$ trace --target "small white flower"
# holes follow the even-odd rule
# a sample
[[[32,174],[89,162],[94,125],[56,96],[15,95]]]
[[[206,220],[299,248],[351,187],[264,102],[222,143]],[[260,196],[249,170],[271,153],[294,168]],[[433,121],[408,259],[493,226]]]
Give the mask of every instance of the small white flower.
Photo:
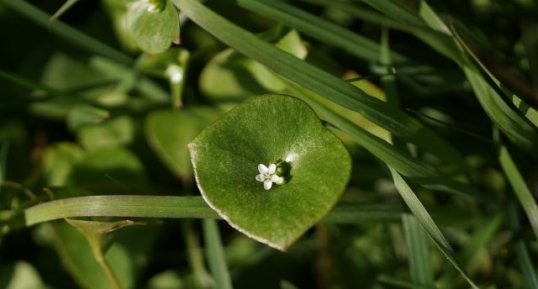
[[[173,64],[172,64],[168,66],[165,72],[165,73],[169,78],[171,82],[175,83],[179,83],[183,78],[183,70],[180,66]]]
[[[147,12],[154,13],[152,12],[157,12],[159,11],[159,7],[155,4],[150,2],[151,1],[147,1]]]
[[[276,165],[272,163],[267,167],[262,164],[258,165],[259,174],[256,176],[256,180],[263,183],[265,191],[271,189],[273,183],[278,184],[282,184],[284,183],[284,179],[276,174]]]

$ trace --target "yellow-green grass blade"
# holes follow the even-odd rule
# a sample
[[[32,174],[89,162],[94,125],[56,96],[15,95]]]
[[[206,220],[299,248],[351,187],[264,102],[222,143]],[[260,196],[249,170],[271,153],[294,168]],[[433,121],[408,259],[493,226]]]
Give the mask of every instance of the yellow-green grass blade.
[[[377,60],[378,52],[380,48],[377,43],[367,38],[312,14],[281,1],[255,0],[238,0],[239,5],[250,10],[263,15],[271,19],[285,24],[317,39],[325,43],[336,46],[353,55],[359,58],[371,61]],[[393,60],[396,62],[408,61],[405,57],[395,52],[391,52]]]
[[[497,90],[499,93],[505,93],[504,97],[509,96],[510,100],[514,106],[518,109],[521,114],[525,116],[528,121],[532,123],[536,127],[538,127],[538,111],[523,101],[520,97],[513,93],[508,90],[502,83],[485,65],[463,39],[456,29],[455,25],[451,25],[451,32],[454,37],[458,42],[472,58],[479,67],[484,74],[496,85]]]
[[[449,164],[463,164],[460,154],[442,139],[417,121],[402,111],[391,107],[385,103],[368,95],[363,91],[346,82],[271,45],[261,40],[247,31],[233,24],[196,1],[188,0],[174,0],[179,9],[194,22],[226,44],[231,46],[240,52],[265,65],[278,74],[332,101],[362,114],[368,119],[390,131],[395,136],[416,144],[420,148],[430,152]]]
[[[117,195],[112,196],[96,195],[94,196],[72,197],[50,201],[34,205],[25,209],[19,219],[14,220],[13,226],[19,227],[30,226],[41,223],[66,218],[91,217],[151,218],[206,218],[215,219],[219,218],[218,214],[209,207],[201,196],[187,196]],[[369,205],[350,203],[336,206],[323,220],[324,223],[346,224],[368,223],[380,221],[385,222],[397,222],[403,212],[400,207],[385,204]]]
[[[215,289],[233,289],[231,279],[225,259],[223,247],[216,220],[204,219],[203,221],[203,225],[205,241],[207,257],[209,268],[215,282]]]
[[[432,28],[447,33],[458,46],[458,50],[462,52],[462,57],[452,59],[460,65],[482,107],[490,118],[512,141],[529,149],[535,148],[538,144],[538,134],[535,124],[534,128],[526,119],[530,116],[530,120],[534,125],[533,117],[533,112],[525,108],[531,108],[516,96],[512,97],[514,104],[521,109],[531,112],[526,118],[523,117],[505,102],[502,95],[483,77],[479,68],[472,60],[473,54],[458,42],[457,36],[455,36],[432,8],[428,4],[425,0],[420,1],[419,13],[423,20]],[[534,113],[535,118],[537,113]]]
[[[517,209],[514,203],[513,203],[508,206],[508,222],[510,227],[518,237],[515,241],[515,249],[514,247],[517,262],[522,272],[525,277],[530,288],[534,289],[538,289],[538,277],[536,273],[535,267],[532,261],[530,256],[529,251],[525,243],[520,237],[519,232],[520,234],[521,228],[518,219]]]
[[[531,149],[538,144],[538,134],[535,128],[526,120],[528,119],[532,124],[536,121],[535,113],[531,110],[529,106],[516,96],[512,96],[512,103],[521,110],[527,118],[523,117],[509,105],[505,102],[503,98],[483,77],[478,67],[474,64],[466,53],[465,49],[459,44],[446,25],[429,5],[425,1],[421,1],[418,11],[413,12],[403,9],[403,13],[407,13],[406,19],[402,19],[401,14],[386,14],[396,19],[398,19],[403,22],[402,29],[411,33],[429,45],[438,52],[454,61],[461,67],[482,107],[490,119],[514,142],[526,148]],[[379,10],[385,13],[390,13],[393,6],[398,6],[397,1],[380,1],[366,0],[366,3]],[[406,25],[411,17],[415,17],[420,20],[422,16],[422,24],[427,24],[437,32],[433,33],[420,29],[412,29],[412,27]]]
[[[477,289],[479,288],[470,278],[456,259],[454,251],[424,206],[413,191],[403,178],[399,175],[397,171],[389,167],[391,173],[396,187],[400,195],[412,213],[417,219],[432,239],[435,244],[456,270],[460,272],[462,276],[472,288]]]
[[[500,147],[499,156],[499,161],[504,172],[511,186],[526,214],[535,235],[538,239],[538,206],[535,199],[521,174],[506,147]]]
[[[427,236],[417,219],[411,215],[407,214],[402,216],[402,222],[407,244],[410,269],[411,280],[415,283],[425,286],[429,286],[434,287],[434,279]]]

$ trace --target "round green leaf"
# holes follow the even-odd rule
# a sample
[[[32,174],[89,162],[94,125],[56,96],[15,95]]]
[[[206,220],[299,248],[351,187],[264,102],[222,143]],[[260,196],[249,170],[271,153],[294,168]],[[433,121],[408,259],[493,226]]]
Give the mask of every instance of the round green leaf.
[[[338,138],[325,128],[312,110],[303,102],[292,97],[280,95],[268,95],[249,100],[236,107],[218,122],[202,131],[189,145],[193,165],[198,186],[206,202],[236,229],[257,240],[283,251],[309,228],[323,217],[337,201],[346,186],[350,175],[351,161],[348,153]],[[284,184],[273,184],[271,188],[266,190],[263,183],[257,180],[260,164],[267,166],[271,164],[279,164],[276,174],[284,179]]]
[[[179,38],[179,18],[178,13],[171,1],[166,0],[162,1],[164,5],[162,7],[152,2],[158,2],[156,1],[139,0],[132,3],[129,8],[127,16],[127,22],[134,39],[139,46],[145,51],[152,53],[158,53],[163,52],[170,47],[171,43]]]
[[[171,110],[155,111],[148,115],[145,126],[145,133],[148,141],[151,147],[159,157],[174,174],[183,180],[192,179],[192,169],[187,146],[200,132],[202,129],[215,120],[219,112],[209,107],[190,107],[180,110]]]

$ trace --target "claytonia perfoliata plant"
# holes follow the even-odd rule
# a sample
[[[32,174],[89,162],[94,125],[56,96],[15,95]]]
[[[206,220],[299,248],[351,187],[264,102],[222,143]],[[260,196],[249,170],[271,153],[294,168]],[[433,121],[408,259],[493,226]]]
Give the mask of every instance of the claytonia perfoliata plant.
[[[263,182],[264,189],[267,190],[271,189],[271,188],[273,184],[274,183],[279,185],[284,183],[284,178],[280,176],[276,173],[276,165],[272,163],[268,167],[263,164],[259,164],[258,167],[259,173],[256,177],[256,181]]]

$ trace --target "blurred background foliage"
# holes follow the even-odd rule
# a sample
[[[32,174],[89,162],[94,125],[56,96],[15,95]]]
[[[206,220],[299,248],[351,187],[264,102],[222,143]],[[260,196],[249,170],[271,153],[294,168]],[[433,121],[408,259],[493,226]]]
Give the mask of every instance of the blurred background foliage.
[[[186,145],[203,129],[240,101],[264,93],[297,93],[291,84],[266,67],[222,43],[176,11],[171,1],[160,2],[167,14],[156,20],[133,14],[131,0],[75,1],[39,1],[1,0],[0,5],[0,89],[0,224],[7,233],[13,212],[42,201],[88,195],[197,195]],[[354,1],[295,0],[286,3],[362,37],[376,49],[343,49],[335,43],[259,14],[245,1],[209,0],[204,5],[275,46],[338,77],[344,78],[374,97],[389,102],[397,95],[397,107],[433,130],[462,155],[466,165],[465,178],[480,195],[465,196],[412,186],[415,192],[450,243],[462,267],[481,288],[538,288],[535,263],[538,247],[531,225],[534,217],[522,208],[536,206],[538,183],[536,115],[523,121],[531,133],[524,130],[523,138],[498,136],[494,122],[484,111],[468,79],[442,42],[439,50],[406,29],[422,25],[409,16],[421,1]],[[235,288],[468,288],[467,284],[429,238],[403,203],[383,162],[352,140],[349,135],[335,130],[353,155],[353,174],[339,206],[352,217],[321,221],[284,254],[256,243],[219,221],[228,269]],[[160,289],[183,288],[227,288],[213,279],[207,269],[204,234],[198,220],[123,220],[93,217],[93,222],[57,221],[11,231],[0,238],[0,288],[137,288]],[[427,3],[459,32],[467,45],[501,84],[535,109],[538,105],[538,2],[530,0],[432,1]],[[325,105],[381,139],[390,140],[392,134],[357,113],[326,101]],[[525,199],[513,193],[510,176],[521,175],[528,191]],[[411,155],[435,167],[441,160],[410,145]],[[158,36],[148,34],[144,23],[134,28],[129,21],[157,23]],[[402,11],[376,10],[381,3],[398,3]],[[57,20],[48,20],[66,2],[69,8],[57,14]],[[504,143],[510,152],[507,158],[498,149]],[[390,44],[389,58],[381,56]]]

